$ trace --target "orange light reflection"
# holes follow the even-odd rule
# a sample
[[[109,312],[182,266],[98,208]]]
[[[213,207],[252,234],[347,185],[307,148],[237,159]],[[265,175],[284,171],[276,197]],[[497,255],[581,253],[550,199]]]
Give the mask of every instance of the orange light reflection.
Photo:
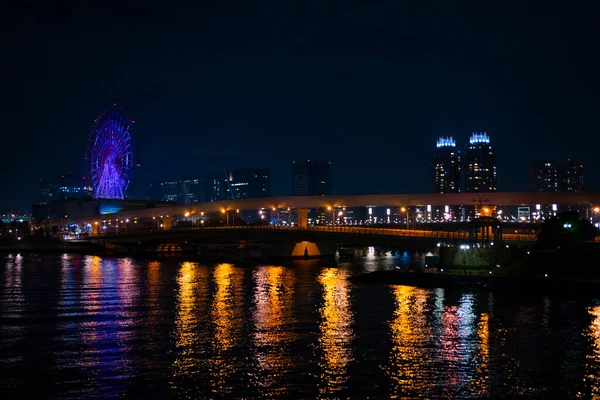
[[[353,316],[350,305],[349,290],[346,271],[338,268],[324,268],[318,278],[323,290],[323,304],[319,310],[321,316],[319,346],[322,353],[319,363],[321,370],[319,386],[319,390],[322,395],[331,396],[342,389],[347,379],[347,366],[353,359],[351,344],[353,337],[352,325],[353,321]]]
[[[258,375],[263,380],[257,383],[263,397],[278,397],[286,394],[286,387],[280,382],[280,378],[286,374],[293,367],[288,352],[287,345],[295,340],[295,336],[288,328],[293,322],[292,310],[294,309],[294,302],[293,295],[295,276],[292,270],[278,266],[267,266],[258,268],[254,273],[255,287],[254,303],[256,307],[254,314],[255,333],[254,338],[256,349],[255,354],[258,366],[264,372]]]
[[[209,362],[212,392],[216,396],[230,396],[232,391],[231,383],[229,381],[235,370],[235,359],[237,355],[232,350],[238,343],[240,339],[243,320],[242,310],[243,292],[242,284],[243,276],[243,270],[230,264],[221,264],[215,267],[213,274],[216,289],[211,308],[212,319],[214,326],[214,336],[212,341],[214,353]]]
[[[427,373],[427,343],[432,336],[431,328],[425,317],[426,302],[431,293],[427,290],[406,286],[391,286],[395,307],[393,317],[389,324],[391,332],[392,349],[389,364],[385,368],[387,374],[391,377],[390,398],[400,398],[417,396],[427,393],[429,379],[423,378]]]
[[[586,331],[586,335],[592,347],[592,351],[586,355],[586,371],[584,379],[591,398],[600,398],[600,368],[597,366],[600,365],[600,306],[596,306],[588,308],[588,312],[592,318],[590,325]]]

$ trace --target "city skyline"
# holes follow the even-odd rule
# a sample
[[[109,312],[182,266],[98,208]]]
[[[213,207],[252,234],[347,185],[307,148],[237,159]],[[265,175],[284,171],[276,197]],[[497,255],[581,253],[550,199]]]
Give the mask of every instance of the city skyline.
[[[144,188],[129,196],[130,199],[168,201],[180,204],[215,201],[238,198],[271,197],[271,168],[244,168],[238,169],[208,168],[201,166],[199,172],[182,174],[177,178],[154,179]],[[468,186],[469,179],[493,179],[493,191],[496,191],[496,155],[492,151],[490,136],[485,132],[473,132],[464,147],[452,137],[439,137],[431,161],[433,184],[431,188],[433,193],[485,192],[490,191],[487,187],[482,190]],[[316,160],[298,161],[293,161],[294,171],[291,181],[292,185],[291,195],[333,195],[332,187],[331,162]],[[540,189],[539,184],[543,174],[541,168],[552,166],[556,175],[554,191],[575,191],[582,190],[584,180],[583,165],[568,157],[567,164],[561,164],[560,175],[554,162],[544,161],[531,161],[528,171],[528,191],[548,191],[547,188]],[[92,188],[88,187],[84,177],[69,172],[61,176],[60,181],[40,179],[39,193],[33,203],[72,198],[94,197]],[[259,179],[254,184],[251,177],[256,172],[266,179],[263,184]],[[477,166],[478,161],[483,158],[483,166],[489,166],[489,170],[481,172]],[[486,161],[488,151],[492,158]],[[298,178],[305,179],[304,183],[299,183]],[[476,170],[471,167],[474,161]]]
[[[430,143],[440,136],[463,137],[472,131],[486,131],[493,136],[498,158],[498,188],[502,191],[526,191],[528,164],[534,159],[577,159],[586,167],[586,187],[598,188],[599,166],[595,164],[589,144],[594,142],[595,123],[592,93],[597,91],[596,59],[588,57],[589,38],[581,32],[589,15],[572,10],[549,10],[545,21],[528,18],[537,9],[526,5],[514,11],[507,7],[495,13],[476,7],[456,9],[441,1],[434,10],[427,10],[427,27],[418,22],[424,11],[389,3],[376,9],[361,4],[310,10],[288,4],[254,6],[241,14],[234,6],[180,5],[163,18],[163,10],[149,3],[142,7],[147,19],[136,18],[134,10],[87,4],[72,10],[59,5],[49,17],[45,10],[7,7],[8,23],[2,27],[5,38],[17,36],[23,40],[6,42],[8,77],[5,94],[9,101],[6,121],[0,175],[7,194],[0,199],[1,209],[26,208],[38,194],[33,182],[44,176],[56,176],[65,171],[84,172],[81,156],[94,117],[109,104],[118,103],[136,120],[140,159],[137,189],[148,174],[168,177],[190,172],[202,165],[231,168],[271,167],[274,196],[288,193],[293,159],[325,159],[332,162],[335,193],[427,193],[431,190]],[[221,25],[198,23],[228,16]],[[129,21],[136,21],[136,29],[130,29]],[[260,19],[263,31],[254,29]],[[264,13],[281,17],[266,19]]]

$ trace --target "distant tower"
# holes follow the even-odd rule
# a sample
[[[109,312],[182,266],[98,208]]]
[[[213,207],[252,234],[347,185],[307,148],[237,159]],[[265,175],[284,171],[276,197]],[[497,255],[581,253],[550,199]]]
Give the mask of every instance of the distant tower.
[[[529,190],[537,192],[551,192],[559,190],[559,183],[558,170],[555,163],[553,161],[543,160],[535,161],[530,164],[529,171]]]
[[[433,193],[456,193],[461,192],[461,163],[460,154],[456,146],[455,140],[451,137],[446,138],[440,137],[436,144],[436,149],[433,153],[432,159],[433,179]]]
[[[467,146],[464,157],[465,161],[465,192],[497,192],[497,187],[496,160],[496,155],[490,143],[490,137],[484,132],[482,133],[473,133]]]
[[[292,196],[326,196],[332,194],[332,188],[331,165],[329,162],[314,160],[309,160],[305,162],[294,162],[292,181]]]
[[[560,181],[561,179],[560,190],[563,191],[584,191],[584,182],[583,165],[579,162],[568,158],[567,163],[563,165],[560,171]]]

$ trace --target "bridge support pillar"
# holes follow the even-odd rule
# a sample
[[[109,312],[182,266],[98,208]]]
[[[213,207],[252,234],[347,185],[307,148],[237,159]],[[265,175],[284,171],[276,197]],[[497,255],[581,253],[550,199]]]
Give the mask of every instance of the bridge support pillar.
[[[174,219],[174,217],[163,217],[162,219],[163,229],[166,230],[170,230]]]
[[[278,259],[281,258],[298,258],[296,259],[309,258],[334,257],[337,250],[337,246],[335,243],[302,241],[300,242],[278,243],[279,244],[269,246],[264,250],[268,258]]]
[[[306,228],[308,225],[308,215],[310,211],[310,209],[298,208],[296,211],[298,222],[298,227],[301,228]]]
[[[98,235],[99,229],[99,224],[97,222],[93,222],[91,226],[92,226],[92,234],[94,235]]]

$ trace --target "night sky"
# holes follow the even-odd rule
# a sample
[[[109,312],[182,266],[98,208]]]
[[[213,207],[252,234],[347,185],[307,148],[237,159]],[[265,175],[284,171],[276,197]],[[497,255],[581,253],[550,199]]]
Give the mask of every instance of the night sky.
[[[318,158],[332,161],[334,193],[415,193],[431,191],[430,156],[439,135],[453,136],[462,146],[473,131],[487,131],[497,151],[499,191],[527,190],[527,165],[534,159],[566,160],[569,156],[583,161],[590,190],[598,188],[600,165],[592,156],[598,144],[599,31],[593,2],[507,2],[522,5],[514,8],[497,1],[492,9],[484,6],[490,2],[414,2],[419,6],[407,8],[398,0],[386,2],[272,1],[202,1],[156,5],[152,2],[75,2],[71,5],[4,0],[0,6],[0,42],[2,46],[2,113],[0,171],[1,188],[0,211],[27,209],[39,199],[38,180],[70,172],[82,174],[87,137],[94,118],[114,102],[127,109],[136,126],[141,168],[135,191],[143,194],[146,175],[175,179],[202,167],[271,167],[274,195],[290,195],[292,161]]]

